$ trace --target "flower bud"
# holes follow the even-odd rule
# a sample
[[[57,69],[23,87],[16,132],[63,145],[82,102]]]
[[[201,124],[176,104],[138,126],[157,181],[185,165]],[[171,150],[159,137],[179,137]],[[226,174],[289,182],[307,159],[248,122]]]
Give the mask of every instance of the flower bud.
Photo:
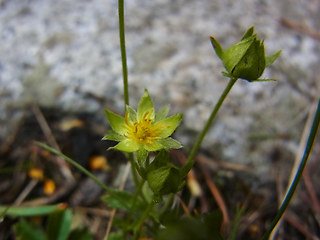
[[[220,58],[222,60],[225,67],[228,72],[223,74],[228,77],[233,78],[241,78],[250,81],[262,81],[275,80],[273,79],[258,79],[263,73],[266,67],[272,64],[279,56],[281,51],[278,51],[271,55],[267,57],[265,55],[264,41],[257,39],[257,35],[253,34],[254,30],[254,27],[251,27],[244,35],[241,40],[241,41],[233,45],[224,52],[219,42],[215,38],[211,37],[211,41],[216,53]]]

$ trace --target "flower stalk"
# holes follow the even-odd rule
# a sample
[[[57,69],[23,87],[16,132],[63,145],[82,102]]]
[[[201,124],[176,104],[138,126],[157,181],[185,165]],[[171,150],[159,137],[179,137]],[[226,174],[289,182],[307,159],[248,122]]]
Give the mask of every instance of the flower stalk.
[[[207,121],[204,127],[198,137],[187,159],[187,164],[183,167],[182,172],[183,175],[187,175],[187,174],[191,169],[194,164],[194,158],[198,151],[201,145],[204,138],[211,126],[216,116],[226,97],[237,80],[237,78],[231,78],[229,82],[219,99]]]

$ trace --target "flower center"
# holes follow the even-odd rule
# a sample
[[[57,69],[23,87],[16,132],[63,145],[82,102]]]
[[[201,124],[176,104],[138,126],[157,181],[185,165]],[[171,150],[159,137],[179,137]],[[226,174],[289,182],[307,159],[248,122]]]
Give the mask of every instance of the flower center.
[[[125,123],[126,123],[124,127],[127,131],[127,134],[125,134],[125,137],[138,141],[142,143],[152,143],[154,140],[162,138],[158,135],[164,130],[165,126],[160,125],[161,121],[160,121],[155,124],[153,124],[152,111],[150,110],[151,111],[147,111],[139,121],[135,120],[135,122],[133,123],[129,121],[129,117],[127,112],[125,115]]]

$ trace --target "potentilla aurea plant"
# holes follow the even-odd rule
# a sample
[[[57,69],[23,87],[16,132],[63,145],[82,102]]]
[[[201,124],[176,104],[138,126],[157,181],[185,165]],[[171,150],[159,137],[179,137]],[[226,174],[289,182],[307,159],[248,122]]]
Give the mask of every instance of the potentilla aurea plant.
[[[155,112],[153,103],[147,90],[146,89],[140,100],[138,107],[137,112],[129,106],[126,106],[126,112],[124,117],[105,109],[105,113],[112,129],[108,134],[104,136],[103,140],[112,140],[120,142],[113,147],[108,148],[126,152],[149,152],[158,151],[163,149],[178,148],[182,147],[180,143],[170,137],[182,120],[182,114],[177,114],[166,118],[170,107],[165,107],[161,109],[156,113]]]

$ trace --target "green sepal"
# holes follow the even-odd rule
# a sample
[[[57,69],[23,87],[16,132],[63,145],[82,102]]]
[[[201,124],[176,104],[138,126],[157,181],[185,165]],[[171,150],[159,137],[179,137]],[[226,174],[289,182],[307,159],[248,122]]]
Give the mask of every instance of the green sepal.
[[[123,117],[110,111],[106,109],[105,112],[107,118],[111,127],[115,132],[119,134],[123,134],[126,133],[126,129],[123,126],[125,125],[125,121]]]
[[[242,36],[241,41],[246,39],[252,36],[254,32],[254,26],[252,26],[252,27],[248,29],[244,35]]]
[[[169,137],[164,139],[160,139],[157,141],[163,145],[165,149],[178,149],[183,147],[179,142]]]
[[[118,143],[118,144],[113,147],[108,148],[108,150],[113,149],[120,151],[127,152],[134,152],[141,148],[141,146],[136,142],[130,139],[126,139],[122,141]]]
[[[151,143],[149,144],[144,143],[146,144],[143,144],[144,149],[150,152],[153,152],[158,151],[164,148],[164,146],[159,142],[157,141],[159,140],[156,140]]]
[[[126,112],[128,115],[129,119],[131,122],[135,122],[136,117],[137,113],[136,112],[133,108],[128,105],[126,105]]]
[[[145,89],[144,93],[141,98],[139,102],[138,108],[137,111],[137,119],[138,121],[144,116],[142,115],[149,111],[152,111],[151,119],[154,119],[154,106],[151,98],[149,94],[147,89]]]
[[[280,50],[276,52],[268,56],[267,55],[265,59],[266,63],[266,67],[269,67],[272,63],[273,65],[273,63],[280,55],[282,51]]]
[[[223,60],[223,56],[224,52],[222,47],[218,41],[212,36],[210,36],[210,40],[213,47],[215,51],[217,56],[222,60]]]
[[[278,81],[275,79],[257,79],[255,80],[247,80],[250,82],[265,82],[274,81]]]
[[[109,130],[108,134],[107,134],[101,139],[104,140],[120,141],[121,141],[125,139],[125,137],[124,136],[117,133],[113,130]]]
[[[265,57],[264,46],[263,41],[257,40],[255,35],[254,35],[234,45],[229,48],[224,52],[223,59],[224,65],[228,72],[235,78],[240,78],[248,80],[253,80],[257,79],[261,76],[264,71],[266,65],[265,62]]]
[[[158,134],[159,137],[164,138],[165,138],[171,135],[176,129],[180,123],[183,117],[183,114],[177,114],[172,116],[171,116],[156,123],[157,124],[161,125],[159,126],[164,126],[161,133]]]
[[[156,113],[155,118],[155,122],[161,121],[161,120],[165,119],[169,111],[169,106],[166,106],[162,108]]]

